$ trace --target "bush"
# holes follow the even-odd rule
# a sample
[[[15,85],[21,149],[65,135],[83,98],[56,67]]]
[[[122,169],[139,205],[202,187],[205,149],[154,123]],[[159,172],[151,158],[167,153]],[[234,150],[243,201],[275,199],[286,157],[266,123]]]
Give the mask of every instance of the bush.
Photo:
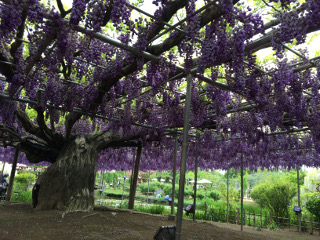
[[[167,195],[171,195],[172,193],[172,185],[170,184],[166,184],[163,189],[163,190],[166,196]]]
[[[175,186],[175,196],[178,196],[179,192],[179,185],[177,183]]]
[[[161,189],[162,191],[165,188],[166,184],[162,184],[159,182],[150,182],[149,187],[149,193],[154,193],[156,191]],[[146,194],[148,191],[148,183],[142,183],[144,184],[140,184],[137,188],[137,190],[141,192]]]
[[[226,200],[227,198],[227,184],[224,182],[220,182],[217,188],[220,193],[220,199],[222,199]],[[229,188],[229,194],[228,192],[229,201],[239,201],[240,199],[240,190],[238,191],[233,188]]]
[[[15,185],[16,183],[26,187],[29,183],[29,179],[30,181],[30,183],[35,182],[36,176],[32,171],[30,174],[30,171],[22,171],[24,172],[19,172],[15,177],[14,181]],[[31,177],[30,175],[31,173]]]
[[[316,220],[319,221],[320,221],[320,198],[313,198],[309,200],[306,203],[306,207],[310,213],[316,216]]]
[[[197,199],[201,199],[200,200],[204,199],[205,195],[203,191],[199,191],[198,193],[197,191]]]
[[[288,209],[292,201],[292,198],[296,195],[296,191],[297,191],[295,187],[292,183],[287,180],[283,179],[279,179],[278,181],[273,181],[271,182],[267,181],[254,187],[251,196],[261,207],[266,207],[272,211],[277,217],[288,217],[289,213]]]
[[[125,191],[128,192],[130,191],[130,185],[125,185]]]
[[[209,197],[213,199],[214,201],[218,201],[220,199],[220,195],[218,191],[214,190],[210,192],[209,193]]]
[[[30,190],[28,191],[20,191],[17,193],[12,194],[12,199],[11,199],[12,201],[27,202],[32,202],[32,191]]]
[[[194,189],[193,191],[192,187],[187,186],[185,187],[184,196],[186,197],[190,197],[194,195]]]

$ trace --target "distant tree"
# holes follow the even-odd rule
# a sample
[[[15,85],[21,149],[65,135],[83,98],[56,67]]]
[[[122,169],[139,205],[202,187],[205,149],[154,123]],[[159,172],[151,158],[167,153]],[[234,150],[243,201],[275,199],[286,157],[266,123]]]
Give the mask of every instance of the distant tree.
[[[297,185],[297,170],[290,170],[290,171],[286,173],[286,176],[289,181],[296,185]],[[299,170],[299,182],[300,186],[304,185],[304,179],[307,175],[307,172],[302,170]]]
[[[318,194],[318,196],[307,201],[306,206],[306,207],[310,213],[316,216],[316,221],[320,221],[320,197]]]
[[[277,217],[288,217],[289,213],[289,207],[291,204],[293,198],[297,192],[295,185],[288,181],[283,178],[276,181],[265,181],[264,183],[260,184],[253,188],[253,190],[251,194],[251,198],[257,202],[261,207],[266,207],[272,211]]]
[[[217,189],[221,195],[221,198],[225,200],[227,199],[227,184],[224,182],[220,182],[218,185]],[[239,191],[238,191],[233,188],[229,188],[229,201],[238,201],[240,199],[240,195]]]

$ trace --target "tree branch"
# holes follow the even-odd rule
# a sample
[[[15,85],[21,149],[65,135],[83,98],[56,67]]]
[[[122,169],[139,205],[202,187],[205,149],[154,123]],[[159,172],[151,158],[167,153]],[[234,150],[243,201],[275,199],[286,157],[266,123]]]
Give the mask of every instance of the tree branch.
[[[110,131],[107,131],[102,134],[101,133],[97,133],[96,135],[91,136],[90,140],[94,140],[97,144],[97,148],[99,151],[112,147],[136,147],[139,145],[134,140],[140,139],[142,135],[138,135],[126,137],[121,137],[118,135]]]
[[[134,56],[135,60],[132,64],[129,64],[125,66],[119,71],[118,75],[113,78],[106,79],[101,81],[98,86],[98,95],[95,100],[91,105],[89,109],[91,111],[95,111],[96,107],[100,105],[105,95],[122,77],[130,74],[137,70],[136,56]],[[185,37],[185,33],[180,33],[177,37],[173,38],[166,39],[164,43],[159,45],[153,46],[147,48],[147,52],[158,56],[165,52],[169,50],[173,47],[179,44]],[[202,13],[200,15],[200,27],[204,26],[211,21],[220,17],[222,13],[219,8],[215,6],[211,6]],[[164,17],[161,19],[169,19],[181,8],[186,5],[188,1],[182,0],[178,1],[173,1],[171,7],[166,9],[163,14]],[[68,130],[67,134],[71,132],[70,128],[74,125],[76,121],[80,119],[82,115],[80,114],[74,115],[73,113],[73,118],[69,117],[66,123],[66,129]],[[156,35],[163,28],[155,28],[158,30],[152,30],[147,34]],[[233,0],[235,5],[239,0]],[[150,60],[145,59],[145,63]],[[175,11],[172,10],[175,9]]]
[[[103,20],[102,25],[103,26],[105,26],[109,21],[111,17],[111,13],[113,8],[113,2],[115,1],[111,0],[108,7]]]
[[[22,141],[22,139],[18,133],[12,128],[8,128],[5,126],[1,124],[0,127],[0,141],[2,141],[4,146],[10,145],[13,146],[18,143]]]
[[[15,69],[14,65],[9,65],[5,63],[2,63],[2,61],[5,62],[9,62],[9,61],[1,52],[0,54],[0,73],[5,76],[8,82],[11,82],[11,78],[12,79],[14,75]]]
[[[59,9],[61,17],[64,18],[66,16],[66,12],[61,1],[62,0],[57,0],[57,5]]]
[[[26,68],[25,72],[27,76],[31,71],[35,63],[39,60],[40,60],[42,54],[53,41],[56,37],[57,35],[54,31],[54,33],[49,34],[45,39],[38,49],[37,53],[34,55],[33,55],[32,59],[31,59],[26,67]]]
[[[18,108],[16,112],[16,115],[26,132],[27,132],[43,140],[48,144],[53,147],[58,149],[62,148],[66,140],[64,139],[63,135],[57,132],[55,132],[51,130],[45,125],[44,120],[40,119],[43,118],[43,114],[39,116],[39,112],[38,111],[37,122],[42,126],[42,128],[33,123],[25,112]],[[49,137],[48,135],[49,132]]]
[[[14,60],[13,62],[14,64],[17,63],[18,59],[15,56],[16,53],[19,48],[22,44],[23,41],[21,40],[23,37],[25,28],[25,24],[27,17],[28,10],[26,9],[25,8],[22,12],[22,17],[21,15],[22,23],[19,27],[18,27],[16,36],[16,40],[11,46],[10,53]]]
[[[25,140],[27,141],[22,141],[20,144],[20,148],[26,155],[30,163],[38,163],[44,161],[51,162],[49,163],[54,163],[56,160],[59,154],[59,150],[51,147],[31,142],[32,141]]]

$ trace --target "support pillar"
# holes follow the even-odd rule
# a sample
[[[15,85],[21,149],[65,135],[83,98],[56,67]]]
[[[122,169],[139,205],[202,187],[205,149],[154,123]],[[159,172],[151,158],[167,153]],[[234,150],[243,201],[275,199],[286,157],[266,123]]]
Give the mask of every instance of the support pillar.
[[[131,182],[130,193],[129,200],[128,209],[134,209],[134,203],[136,191],[138,177],[140,162],[142,149],[142,145],[140,142],[139,145],[137,149],[136,161],[135,163],[133,177],[131,178],[132,184]]]
[[[241,231],[243,231],[243,154],[241,151]]]
[[[148,203],[149,198],[149,194],[150,180],[150,168],[149,170],[148,182],[148,186],[147,199],[147,205]]]
[[[1,176],[3,176],[4,172],[4,170],[7,158],[7,150],[8,149],[4,148],[4,158],[3,165],[1,173]]]
[[[178,139],[178,135],[176,132],[175,139],[174,153],[173,166],[173,170],[172,187],[172,192],[171,199],[172,197],[171,208],[171,216],[169,216],[169,219],[174,219],[173,215],[174,215],[175,198],[175,188],[176,172],[176,165],[177,155]]]
[[[297,171],[297,179],[298,195],[298,206],[301,207],[300,200],[300,191],[299,176],[299,167],[298,165],[296,169]],[[298,219],[299,227],[298,225],[299,229],[299,232],[301,232],[301,213],[299,213],[298,215]]]
[[[228,224],[229,220],[229,165],[228,163],[227,176],[227,210],[226,221]]]
[[[16,147],[15,152],[14,159],[12,164],[12,168],[10,177],[9,184],[7,192],[6,201],[11,201],[11,199],[13,187],[14,180],[16,169],[18,158],[19,153],[19,149],[17,148]]]
[[[184,193],[185,182],[186,162],[187,157],[188,141],[189,122],[190,116],[191,95],[192,75],[188,73],[187,80],[187,87],[185,104],[184,115],[184,124],[183,133],[182,152],[181,156],[180,173],[179,190],[178,205],[177,211],[176,228],[176,240],[181,240],[182,226],[183,213]]]
[[[199,143],[199,134],[197,134],[196,144],[195,161],[195,172],[194,189],[194,204],[193,202],[194,208],[193,221],[195,221],[196,205],[196,198],[197,194],[196,196],[197,188],[197,175],[198,165]]]

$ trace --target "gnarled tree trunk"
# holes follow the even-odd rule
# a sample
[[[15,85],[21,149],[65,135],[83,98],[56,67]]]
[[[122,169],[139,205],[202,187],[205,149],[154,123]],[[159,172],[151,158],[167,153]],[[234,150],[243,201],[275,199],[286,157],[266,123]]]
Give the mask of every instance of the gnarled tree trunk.
[[[81,137],[70,141],[60,152],[56,162],[47,168],[47,170],[41,175],[33,194],[33,200],[34,206],[38,209],[59,209],[68,211],[77,210],[92,210],[94,205],[94,192],[95,170],[95,165],[98,154],[97,146],[94,141],[89,141],[88,138]]]

